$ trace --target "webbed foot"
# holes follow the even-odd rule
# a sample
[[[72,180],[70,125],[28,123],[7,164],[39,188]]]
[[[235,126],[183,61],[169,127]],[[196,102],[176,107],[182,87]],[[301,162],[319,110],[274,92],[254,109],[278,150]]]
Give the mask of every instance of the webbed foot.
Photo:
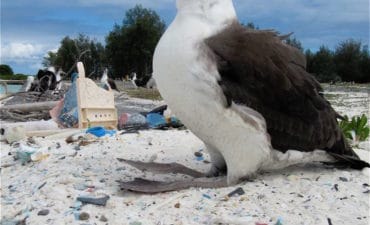
[[[163,174],[170,173],[175,173],[188,175],[195,178],[204,177],[207,175],[193,169],[187,167],[181,164],[175,163],[163,163],[147,162],[143,162],[124,159],[116,158],[121,162],[123,162],[128,164],[142,171],[150,171],[150,172]]]
[[[135,180],[127,182],[119,181],[121,190],[126,190],[143,193],[158,193],[162,192],[175,191],[185,189],[192,187],[203,188],[218,188],[227,186],[227,181],[226,177],[211,178],[207,178],[203,177],[204,178],[195,178],[191,180],[177,181],[172,182],[152,181],[140,178],[135,178]]]

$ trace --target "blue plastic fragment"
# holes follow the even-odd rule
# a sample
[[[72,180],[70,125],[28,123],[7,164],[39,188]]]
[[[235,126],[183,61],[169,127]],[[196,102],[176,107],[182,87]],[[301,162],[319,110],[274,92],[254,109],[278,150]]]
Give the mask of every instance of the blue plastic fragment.
[[[205,194],[202,195],[204,198],[211,199],[211,197],[209,195]]]
[[[110,197],[107,195],[99,198],[88,196],[81,196],[77,197],[77,201],[79,201],[85,204],[90,204],[102,206],[105,206],[107,202]]]
[[[79,220],[80,212],[79,211],[75,211],[73,212],[75,220]]]
[[[157,113],[149,113],[146,117],[148,123],[151,128],[159,128],[167,125],[165,118],[161,115]]]
[[[283,225],[282,220],[283,222],[283,220],[280,216],[275,224],[276,225]]]
[[[199,161],[204,161],[204,157],[202,156],[198,157],[196,157],[196,160]]]
[[[64,100],[63,107],[59,116],[59,119],[63,126],[68,127],[66,128],[74,127],[77,123],[78,125],[78,116],[77,95],[77,86],[76,82],[75,82],[78,77],[78,73],[73,73],[71,77],[72,79],[72,84],[71,86],[66,93],[65,96]]]
[[[89,133],[95,135],[97,137],[102,137],[108,134],[108,135],[112,136],[117,132],[114,130],[108,130],[103,127],[99,126],[95,127],[92,127],[86,130],[86,133]]]

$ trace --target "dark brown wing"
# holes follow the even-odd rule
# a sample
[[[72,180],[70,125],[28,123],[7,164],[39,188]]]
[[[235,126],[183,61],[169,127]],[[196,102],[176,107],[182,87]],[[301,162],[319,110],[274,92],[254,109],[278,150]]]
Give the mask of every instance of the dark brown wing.
[[[233,102],[249,106],[262,114],[265,118],[273,147],[283,152],[292,149],[303,151],[312,151],[316,149],[324,149],[331,153],[338,155],[345,155],[355,161],[359,158],[346,143],[336,120],[336,113],[329,103],[322,95],[322,88],[312,75],[306,72],[306,62],[304,56],[296,49],[283,43],[277,33],[272,31],[262,31],[247,29],[236,23],[218,34],[206,40],[206,45],[210,48],[212,56],[217,60],[219,72],[221,76],[220,84],[229,103]]]

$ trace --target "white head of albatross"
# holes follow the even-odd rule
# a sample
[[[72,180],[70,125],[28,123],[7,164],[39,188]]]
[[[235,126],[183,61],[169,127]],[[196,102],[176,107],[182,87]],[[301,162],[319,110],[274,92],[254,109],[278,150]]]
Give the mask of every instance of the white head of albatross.
[[[370,166],[365,162],[360,160],[356,154],[347,144],[336,120],[337,114],[320,93],[322,89],[320,85],[306,70],[304,57],[295,49],[283,43],[282,37],[272,30],[253,30],[245,28],[237,22],[236,14],[231,0],[177,0],[178,13],[156,47],[153,63],[153,74],[161,94],[171,109],[191,131],[204,142],[211,157],[212,167],[207,176],[227,175],[214,180],[196,178],[190,181],[166,184],[138,180],[120,183],[123,189],[146,192],[154,192],[185,188],[190,186],[207,187],[216,187],[234,184],[260,170],[275,169],[302,162],[321,161],[342,163],[357,169]],[[189,170],[171,164],[171,169],[189,174]],[[143,163],[124,160],[129,164],[142,169]],[[153,170],[161,165],[150,163],[144,165]]]

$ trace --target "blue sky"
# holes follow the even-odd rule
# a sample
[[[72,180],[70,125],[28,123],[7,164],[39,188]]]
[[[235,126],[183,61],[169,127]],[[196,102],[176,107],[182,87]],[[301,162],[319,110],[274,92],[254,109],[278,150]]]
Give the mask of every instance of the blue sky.
[[[115,23],[121,24],[124,15],[127,10],[138,4],[154,9],[168,25],[176,14],[175,0],[35,0],[1,0],[1,64],[9,64],[16,73],[35,74],[41,66],[43,56],[49,51],[54,51],[58,49],[60,40],[67,35],[74,38],[80,33],[84,34],[103,43],[106,35],[111,31]],[[272,28],[282,33],[294,32],[294,36],[301,41],[305,49],[317,50],[321,45],[325,45],[332,49],[341,41],[351,38],[360,41],[364,44],[369,45],[369,0],[363,0],[233,0],[240,22],[253,22],[261,28]]]

